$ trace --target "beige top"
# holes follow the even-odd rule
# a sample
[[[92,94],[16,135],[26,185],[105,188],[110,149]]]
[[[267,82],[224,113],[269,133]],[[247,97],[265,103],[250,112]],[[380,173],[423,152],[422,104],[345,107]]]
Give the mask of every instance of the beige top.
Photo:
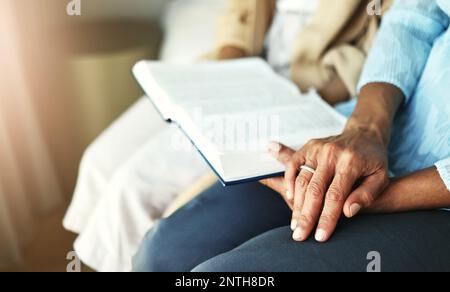
[[[355,94],[357,83],[363,67],[364,62],[380,23],[380,16],[370,16],[367,10],[370,0],[342,0],[338,1],[320,0],[319,6],[311,22],[300,30],[291,59],[292,67],[290,76],[303,92],[313,88],[317,89],[324,99],[333,104],[347,99]],[[258,56],[262,54],[265,38],[274,17],[276,0],[229,0],[226,10],[219,21],[218,35],[214,53],[209,57],[216,58],[219,51],[226,46],[233,46],[243,49],[251,56]],[[383,5],[383,13],[390,5],[392,0],[384,0]]]
[[[302,28],[311,21],[318,7],[319,0],[277,0],[277,5],[276,12],[269,30],[266,36],[265,45],[265,58],[272,68],[279,74],[290,79],[291,63],[291,58],[298,34]]]

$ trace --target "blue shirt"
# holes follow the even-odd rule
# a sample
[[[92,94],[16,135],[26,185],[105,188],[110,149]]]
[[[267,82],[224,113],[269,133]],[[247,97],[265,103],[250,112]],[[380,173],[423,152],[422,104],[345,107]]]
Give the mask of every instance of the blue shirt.
[[[385,16],[373,48],[369,56],[358,87],[358,91],[364,86],[370,83],[381,82],[392,84],[402,90],[406,99],[395,117],[389,149],[390,170],[396,177],[407,174],[436,165],[446,186],[450,191],[450,31],[449,27],[450,19],[450,0],[397,0],[391,9]]]

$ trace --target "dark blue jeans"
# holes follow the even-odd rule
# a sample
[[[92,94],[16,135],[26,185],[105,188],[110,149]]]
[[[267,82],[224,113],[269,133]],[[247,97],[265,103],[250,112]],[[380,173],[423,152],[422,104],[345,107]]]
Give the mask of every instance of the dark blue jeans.
[[[450,271],[450,212],[440,211],[418,212],[390,215],[362,215],[350,220],[342,219],[335,234],[329,242],[324,244],[316,243],[313,238],[303,243],[294,242],[289,226],[291,218],[291,212],[278,194],[259,184],[255,183],[227,188],[217,185],[211,188],[167,219],[159,221],[146,237],[133,261],[134,271],[169,271],[184,272],[188,271],[217,272],[335,271],[366,271],[369,263],[368,257],[372,251],[379,255],[381,271]]]

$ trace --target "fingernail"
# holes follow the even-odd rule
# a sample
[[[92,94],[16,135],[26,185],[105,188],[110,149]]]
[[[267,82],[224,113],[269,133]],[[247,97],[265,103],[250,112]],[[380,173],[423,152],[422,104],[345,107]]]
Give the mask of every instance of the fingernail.
[[[326,231],[322,229],[318,229],[315,236],[316,241],[320,242],[324,242],[327,236],[327,235]]]
[[[286,192],[286,196],[288,200],[292,200],[293,198],[293,197],[290,191],[288,189]]]
[[[297,220],[293,219],[295,220],[292,220],[291,225],[291,230],[293,231],[297,228],[298,224]]]
[[[303,234],[303,230],[300,228],[296,228],[293,234],[293,239],[297,241],[302,241],[304,238]]]
[[[356,203],[350,206],[350,214],[351,212],[350,216],[353,217],[359,213],[362,207],[358,204]]]
[[[272,141],[270,143],[269,141],[268,148],[269,152],[277,154],[281,149],[281,145],[279,143]]]

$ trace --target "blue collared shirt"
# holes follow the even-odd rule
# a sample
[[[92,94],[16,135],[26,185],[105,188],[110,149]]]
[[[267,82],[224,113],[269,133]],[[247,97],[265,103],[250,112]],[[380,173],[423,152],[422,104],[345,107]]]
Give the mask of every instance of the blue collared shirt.
[[[389,83],[401,89],[406,98],[395,118],[389,150],[390,171],[397,177],[436,165],[441,176],[446,186],[450,191],[450,31],[449,27],[450,19],[450,0],[396,0],[395,4],[385,16],[376,40],[365,66],[358,88],[358,92],[364,86],[370,83],[379,82]]]

